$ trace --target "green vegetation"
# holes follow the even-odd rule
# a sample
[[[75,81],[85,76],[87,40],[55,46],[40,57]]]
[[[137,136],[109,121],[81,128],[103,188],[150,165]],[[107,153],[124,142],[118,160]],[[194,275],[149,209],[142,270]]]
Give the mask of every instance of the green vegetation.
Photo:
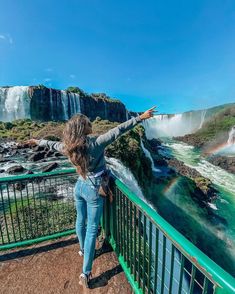
[[[151,190],[153,176],[152,173],[151,163],[149,159],[145,155],[141,147],[140,142],[141,138],[145,141],[144,132],[144,128],[141,126],[137,126],[132,130],[128,131],[125,135],[122,136],[112,144],[106,149],[106,154],[109,156],[114,157],[122,161],[123,164],[130,169],[138,181],[141,187],[146,191],[150,189]]]
[[[85,96],[86,94],[83,90],[78,87],[74,86],[71,86],[67,88],[66,91],[78,94],[81,96]]]
[[[203,128],[202,128],[195,133],[195,135],[199,135],[202,139],[207,141],[216,138],[217,135],[222,132],[229,132],[229,131],[235,124],[235,106],[232,107],[228,108],[227,108],[223,110],[216,114],[217,115],[212,116],[210,120],[204,124]]]
[[[52,136],[57,139],[61,136],[64,123],[48,122],[49,123],[36,122],[29,119],[19,119],[12,122],[0,122],[0,139],[5,139],[18,141],[22,141],[31,138],[40,138],[48,136]]]

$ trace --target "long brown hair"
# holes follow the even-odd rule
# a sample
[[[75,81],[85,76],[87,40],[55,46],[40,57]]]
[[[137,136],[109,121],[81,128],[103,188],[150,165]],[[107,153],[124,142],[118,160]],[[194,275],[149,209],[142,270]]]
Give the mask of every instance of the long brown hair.
[[[89,158],[87,150],[88,148],[87,136],[91,131],[91,123],[89,119],[85,115],[79,114],[80,115],[75,115],[66,123],[65,128],[63,132],[63,144],[64,146],[63,153],[68,156],[70,161],[76,168],[78,173],[81,174],[84,179],[86,179]]]

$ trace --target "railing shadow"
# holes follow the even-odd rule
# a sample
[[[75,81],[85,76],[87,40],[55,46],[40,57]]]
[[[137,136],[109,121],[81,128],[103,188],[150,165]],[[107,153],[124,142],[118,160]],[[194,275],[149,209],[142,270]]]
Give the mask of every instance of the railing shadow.
[[[78,242],[76,238],[73,238],[73,239],[58,241],[60,242],[55,242],[38,247],[28,248],[23,248],[19,250],[12,252],[6,253],[2,253],[4,254],[0,255],[0,262],[12,260],[18,258],[24,258],[24,257],[37,254],[54,250],[59,248],[64,247],[75,244]]]

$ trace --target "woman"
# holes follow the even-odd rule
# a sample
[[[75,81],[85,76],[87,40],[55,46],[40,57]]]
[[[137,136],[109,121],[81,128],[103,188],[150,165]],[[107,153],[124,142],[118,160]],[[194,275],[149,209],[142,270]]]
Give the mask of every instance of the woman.
[[[121,135],[132,128],[140,122],[153,116],[155,106],[137,117],[134,117],[110,130],[106,133],[97,137],[88,136],[92,133],[92,126],[90,121],[86,116],[81,114],[75,115],[67,122],[63,134],[63,138],[62,142],[56,142],[52,141],[31,139],[27,143],[31,145],[34,144],[56,150],[68,156],[69,160],[76,168],[79,175],[75,188],[75,195],[77,215],[76,224],[76,233],[78,237],[80,248],[79,255],[84,256],[83,265],[83,271],[80,277],[80,282],[88,288],[91,275],[92,265],[95,252],[95,246],[98,227],[103,208],[103,199],[98,193],[99,186],[103,175],[106,168],[104,156],[104,149]],[[87,219],[87,227],[84,226]]]

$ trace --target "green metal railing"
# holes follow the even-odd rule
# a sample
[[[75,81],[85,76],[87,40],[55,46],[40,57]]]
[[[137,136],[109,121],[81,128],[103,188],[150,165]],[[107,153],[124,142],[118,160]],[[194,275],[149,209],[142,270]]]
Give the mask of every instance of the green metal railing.
[[[196,293],[235,293],[235,279],[227,273],[178,232],[153,209],[129,190],[122,182],[116,179],[114,188],[115,196],[112,204],[106,201],[102,223],[104,231],[116,253],[130,283],[136,293]],[[74,233],[74,226],[76,215],[74,204],[73,188],[77,178],[74,169],[64,171],[4,178],[0,179],[0,251],[69,234]]]

